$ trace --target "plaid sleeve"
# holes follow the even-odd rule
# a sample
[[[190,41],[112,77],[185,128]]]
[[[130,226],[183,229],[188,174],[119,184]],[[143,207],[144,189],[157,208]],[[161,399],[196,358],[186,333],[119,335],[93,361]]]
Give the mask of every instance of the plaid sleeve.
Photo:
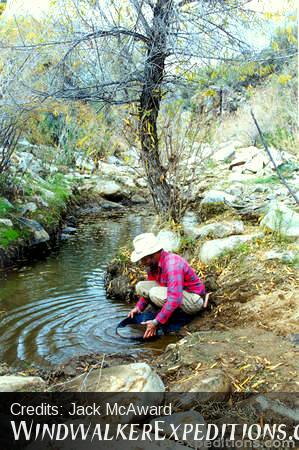
[[[181,306],[183,298],[183,282],[184,276],[182,263],[177,263],[175,258],[170,258],[167,265],[167,299],[161,310],[156,317],[156,319],[159,323],[164,324],[168,321],[174,310]]]

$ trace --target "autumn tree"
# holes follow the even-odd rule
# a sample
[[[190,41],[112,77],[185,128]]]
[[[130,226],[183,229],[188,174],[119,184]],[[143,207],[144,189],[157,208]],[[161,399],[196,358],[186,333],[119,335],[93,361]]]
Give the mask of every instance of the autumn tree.
[[[18,55],[21,72],[18,82],[27,91],[27,95],[43,101],[48,99],[84,101],[94,104],[133,105],[138,124],[142,163],[147,176],[148,184],[156,208],[161,214],[177,219],[178,213],[176,204],[179,193],[172,184],[171,176],[161,162],[157,122],[162,100],[171,92],[188,83],[188,76],[194,68],[224,60],[248,60],[251,50],[247,42],[244,24],[252,15],[249,0],[127,0],[122,2],[85,0],[61,1],[53,2],[53,12],[40,36],[28,39],[22,35],[18,45],[11,46],[8,42],[6,48]],[[30,68],[31,77],[25,67]]]

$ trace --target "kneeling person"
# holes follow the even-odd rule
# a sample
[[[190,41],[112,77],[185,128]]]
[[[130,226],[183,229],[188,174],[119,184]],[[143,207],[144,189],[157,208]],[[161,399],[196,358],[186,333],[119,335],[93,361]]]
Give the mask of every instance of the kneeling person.
[[[149,338],[155,336],[158,326],[167,324],[174,311],[178,308],[188,314],[194,314],[201,310],[204,306],[205,286],[184,258],[176,254],[171,253],[164,250],[156,236],[152,233],[143,233],[135,238],[133,242],[134,248],[131,257],[131,261],[135,263],[139,261],[146,267],[147,273],[147,281],[142,281],[136,284],[136,293],[141,297],[136,305],[127,316],[133,318],[135,314],[140,313],[144,310],[150,301],[161,309],[154,319],[146,322],[146,330],[143,338]]]

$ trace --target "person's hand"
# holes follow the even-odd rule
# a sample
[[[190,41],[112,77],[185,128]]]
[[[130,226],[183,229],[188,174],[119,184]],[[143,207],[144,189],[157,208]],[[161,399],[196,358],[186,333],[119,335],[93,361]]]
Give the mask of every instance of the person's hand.
[[[135,314],[137,314],[141,312],[138,307],[134,307],[128,314],[128,317],[133,318]]]
[[[144,339],[148,338],[153,337],[156,335],[157,328],[153,321],[148,321],[144,322],[141,322],[142,325],[146,325],[146,330],[143,337]]]

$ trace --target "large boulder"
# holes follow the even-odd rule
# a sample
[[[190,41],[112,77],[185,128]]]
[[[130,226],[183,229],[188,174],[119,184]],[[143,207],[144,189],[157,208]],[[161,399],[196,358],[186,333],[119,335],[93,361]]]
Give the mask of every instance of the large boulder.
[[[234,144],[232,142],[231,144],[227,143],[226,144],[226,145],[217,150],[212,156],[211,158],[215,161],[225,161],[234,157],[236,149]]]
[[[183,228],[185,236],[186,235],[192,237],[194,237],[194,228],[200,227],[199,226],[199,224],[197,216],[194,212],[190,211],[187,211],[184,215],[182,221]]]
[[[213,238],[221,238],[235,234],[243,233],[244,229],[244,225],[242,221],[230,221],[232,222],[226,221],[228,222],[216,222],[201,226],[194,226],[193,228],[189,227],[188,230],[188,234],[194,238],[204,238],[208,237]]]
[[[148,364],[144,363],[135,363],[133,364],[116,366],[109,368],[99,369],[92,371],[87,375],[85,374],[67,383],[66,388],[71,391],[80,392],[164,392],[165,388],[161,378],[152,370]]]
[[[235,197],[223,191],[214,190],[210,190],[206,192],[205,191],[204,197],[201,202],[202,205],[207,204],[217,204],[222,203],[227,204],[231,204],[235,202]]]
[[[31,220],[23,217],[19,219],[19,221],[23,227],[27,228],[31,231],[33,235],[33,239],[32,239],[30,244],[35,245],[49,241],[50,239],[49,235],[43,227],[37,221]]]
[[[289,237],[299,237],[299,214],[286,206],[276,201],[270,203],[268,211],[260,223],[260,226],[265,229],[271,230],[282,235]]]
[[[241,244],[252,240],[256,238],[261,236],[261,234],[256,233],[249,235],[236,235],[221,239],[217,239],[208,241],[203,244],[200,250],[199,258],[205,264],[210,262],[210,261],[219,257],[225,253],[234,249]]]
[[[243,165],[244,165],[255,157],[256,155],[263,154],[263,150],[253,146],[248,147],[244,148],[239,148],[237,152],[236,151],[236,156],[229,166],[230,168],[231,169],[238,166]]]
[[[120,184],[119,184],[114,181],[105,180],[101,180],[99,181],[98,181],[94,189],[94,192],[105,197],[114,196],[120,194],[122,189],[121,188]]]
[[[20,391],[29,392],[38,387],[45,385],[45,381],[42,378],[34,376],[27,376],[9,375],[0,376],[0,392],[16,392]]]
[[[179,249],[180,243],[180,238],[175,232],[167,230],[161,230],[157,235],[157,237],[161,243],[162,245],[164,250],[172,252],[172,251],[176,251]]]
[[[197,403],[203,403],[212,401],[223,400],[231,391],[232,387],[230,381],[221,369],[208,369],[204,371],[195,372],[192,376],[186,377],[186,379],[180,380],[170,385],[170,392],[185,392],[184,396],[179,397],[180,405],[186,408],[190,408]],[[175,401],[175,395],[169,397]]]

